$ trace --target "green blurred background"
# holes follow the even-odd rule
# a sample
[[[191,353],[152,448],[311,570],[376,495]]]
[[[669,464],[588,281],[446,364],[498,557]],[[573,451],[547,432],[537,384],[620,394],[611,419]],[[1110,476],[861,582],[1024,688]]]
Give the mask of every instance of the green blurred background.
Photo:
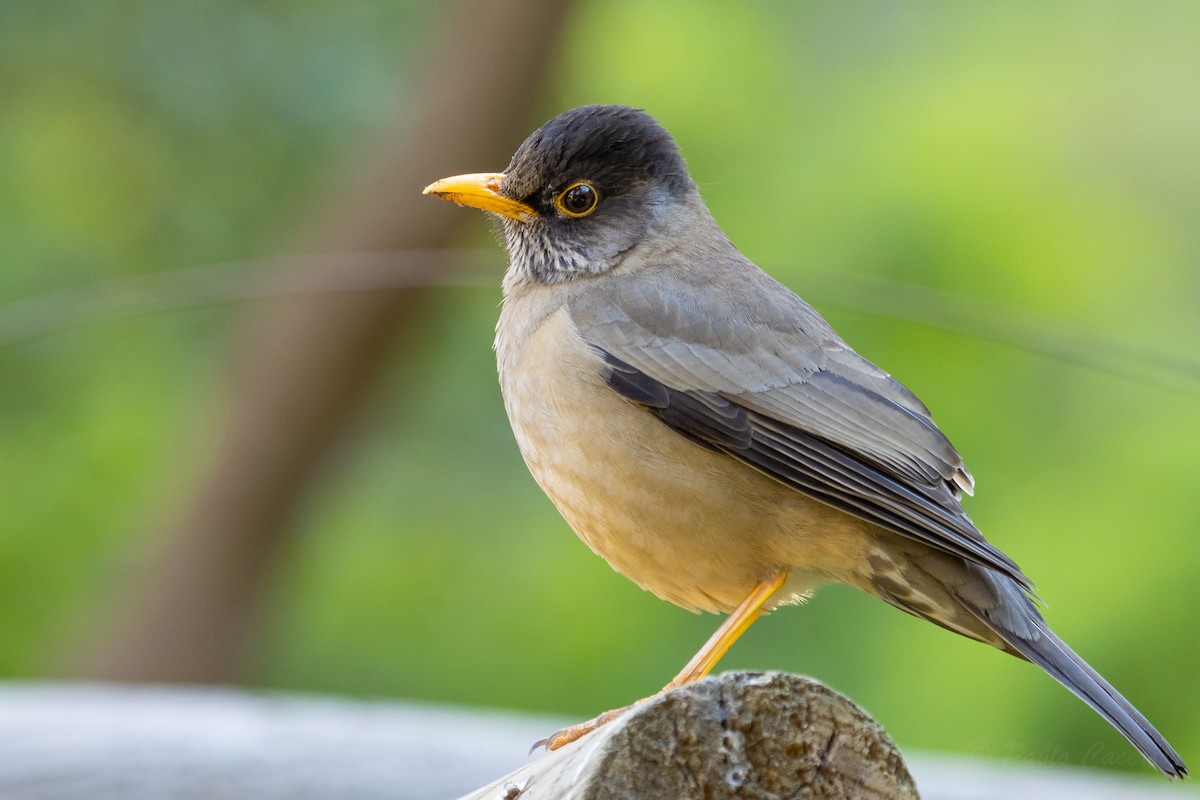
[[[1200,761],[1200,581],[1200,384],[1194,370],[1200,344],[1200,3],[599,2],[580,2],[552,62],[549,87],[527,129],[571,105],[611,101],[645,107],[675,133],[715,217],[744,252],[814,303],[861,353],[885,367],[926,400],[977,476],[978,493],[966,506],[980,527],[1038,582],[1053,627],[1139,706],[1191,762]],[[653,692],[675,673],[718,623],[668,606],[617,575],[576,540],[525,472],[504,419],[490,348],[503,261],[480,218],[464,245],[485,248],[495,266],[491,287],[446,289],[423,317],[416,356],[389,370],[307,494],[296,535],[273,572],[247,682],[260,687],[538,710],[581,718]],[[302,215],[324,204],[333,176],[363,158],[374,133],[406,112],[413,86],[440,63],[426,41],[442,6],[405,0],[318,2],[42,2],[0,2],[0,325],[21,299],[188,267],[274,255]],[[0,348],[0,678],[25,679],[66,675],[86,643],[102,634],[120,590],[145,568],[160,523],[201,474],[227,404],[228,366],[247,306],[217,303],[54,330]],[[755,626],[721,666],[810,673],[865,705],[904,747],[1141,770],[1140,760],[1106,725],[1037,669],[834,586],[800,609],[786,609]],[[1093,369],[996,341],[874,313],[891,299],[885,283],[841,284],[829,275],[859,275],[950,292],[1060,321],[1099,350],[1112,338],[1184,357],[1159,383],[1116,369]],[[1043,335],[1019,314],[1003,336]],[[936,322],[936,309],[916,307],[903,313]],[[463,163],[463,172],[504,167]]]

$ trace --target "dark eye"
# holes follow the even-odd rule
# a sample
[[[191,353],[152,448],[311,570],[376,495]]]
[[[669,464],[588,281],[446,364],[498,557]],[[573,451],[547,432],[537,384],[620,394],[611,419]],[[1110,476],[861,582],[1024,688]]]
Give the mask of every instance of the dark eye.
[[[599,196],[594,187],[585,182],[577,182],[559,194],[555,201],[558,208],[565,214],[571,217],[582,217],[586,216],[594,211],[599,201]]]

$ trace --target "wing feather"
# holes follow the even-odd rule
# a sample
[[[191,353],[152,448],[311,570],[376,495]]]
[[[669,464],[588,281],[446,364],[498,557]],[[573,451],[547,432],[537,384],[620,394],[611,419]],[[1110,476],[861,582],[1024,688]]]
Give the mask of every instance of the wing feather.
[[[754,268],[730,270],[712,277],[741,284],[717,293],[692,280],[673,281],[669,296],[660,283],[634,279],[613,282],[602,292],[577,294],[567,306],[579,334],[603,357],[609,386],[628,400],[647,409],[675,431],[708,448],[722,452],[795,489],[894,532],[1005,573],[1029,590],[1032,584],[1015,563],[985,540],[960,505],[959,492],[973,484],[961,458],[918,399],[890,376],[853,352],[804,301]]]

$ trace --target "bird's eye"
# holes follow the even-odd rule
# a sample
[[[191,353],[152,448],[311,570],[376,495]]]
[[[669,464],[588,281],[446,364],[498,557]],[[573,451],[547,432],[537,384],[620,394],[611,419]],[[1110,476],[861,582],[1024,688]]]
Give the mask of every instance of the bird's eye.
[[[573,184],[557,196],[555,203],[560,210],[568,216],[577,218],[586,216],[594,211],[599,201],[599,195],[592,185],[585,182],[578,182]]]

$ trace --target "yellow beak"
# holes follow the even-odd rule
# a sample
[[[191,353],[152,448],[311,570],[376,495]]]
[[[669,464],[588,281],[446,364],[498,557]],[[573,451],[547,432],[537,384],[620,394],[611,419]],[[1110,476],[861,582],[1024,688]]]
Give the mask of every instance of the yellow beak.
[[[533,208],[523,203],[500,194],[499,187],[505,176],[501,173],[477,173],[454,176],[436,181],[425,188],[422,194],[428,194],[465,206],[477,208],[504,216],[517,221],[527,221],[537,216]]]

